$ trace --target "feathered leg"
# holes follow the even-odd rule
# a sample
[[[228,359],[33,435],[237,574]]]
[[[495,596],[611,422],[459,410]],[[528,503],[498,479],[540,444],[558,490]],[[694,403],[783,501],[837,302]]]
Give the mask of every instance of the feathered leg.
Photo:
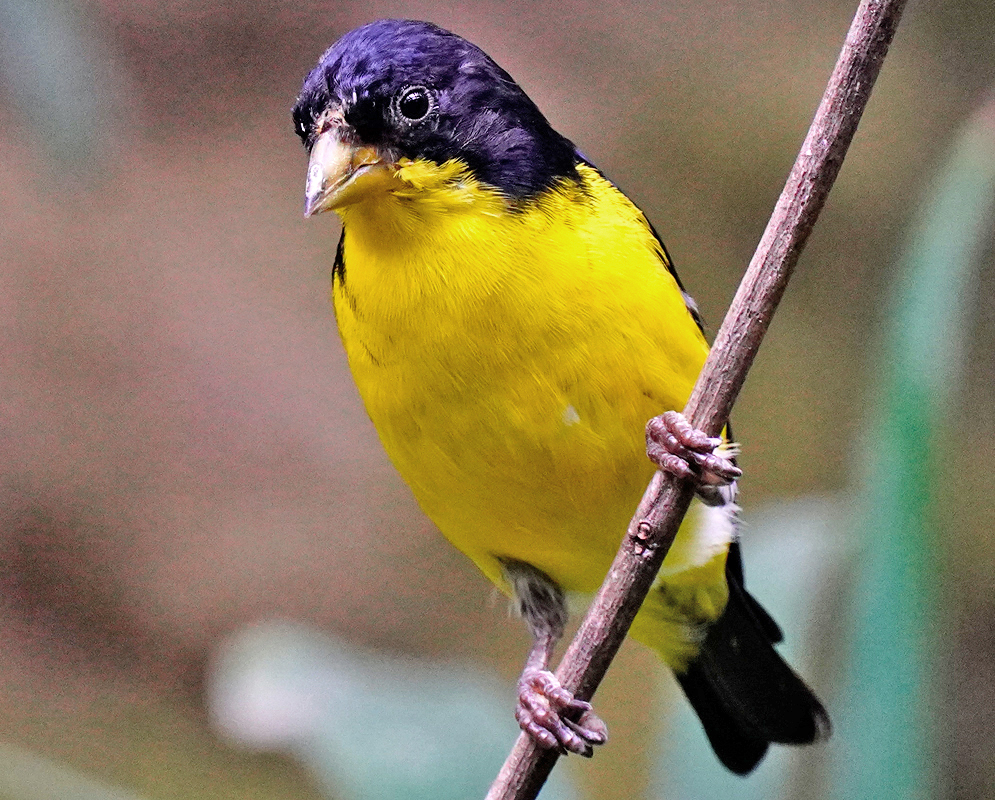
[[[518,610],[525,621],[533,640],[518,686],[518,702],[515,714],[521,728],[543,746],[550,749],[555,748],[587,757],[593,754],[592,746],[604,743],[607,739],[607,727],[594,713],[591,704],[577,699],[563,687],[548,667],[556,643],[562,636],[568,615],[564,596],[560,587],[545,573],[524,562],[509,560],[503,562],[504,573],[513,591]]]

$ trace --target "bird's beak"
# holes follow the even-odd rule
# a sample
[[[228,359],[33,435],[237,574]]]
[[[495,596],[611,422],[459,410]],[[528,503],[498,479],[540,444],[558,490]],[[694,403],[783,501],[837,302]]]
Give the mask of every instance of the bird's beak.
[[[356,202],[373,190],[379,187],[384,188],[393,181],[394,169],[375,148],[348,143],[340,134],[341,128],[333,127],[319,135],[311,150],[306,183],[304,216],[308,217],[332,209],[337,209]]]

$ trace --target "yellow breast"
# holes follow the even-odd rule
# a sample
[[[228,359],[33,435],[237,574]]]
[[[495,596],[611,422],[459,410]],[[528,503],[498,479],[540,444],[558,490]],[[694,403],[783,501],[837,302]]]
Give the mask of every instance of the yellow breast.
[[[562,184],[519,206],[474,181],[460,165],[411,162],[399,174],[411,190],[342,209],[344,273],[336,278],[333,293],[338,322],[356,384],[390,457],[424,509],[443,533],[499,584],[498,556],[532,562],[570,591],[596,590],[653,469],[644,456],[643,429],[647,418],[670,408],[683,408],[708,349],[640,211],[592,168],[580,167],[580,180]],[[668,558],[668,567],[689,556],[678,545]]]

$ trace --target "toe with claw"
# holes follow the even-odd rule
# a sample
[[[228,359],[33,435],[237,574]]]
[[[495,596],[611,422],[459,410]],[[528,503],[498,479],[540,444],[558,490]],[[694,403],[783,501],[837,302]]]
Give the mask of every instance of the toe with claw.
[[[518,689],[519,699],[515,715],[521,728],[546,749],[557,749],[587,757],[593,755],[593,746],[603,744],[607,739],[607,729],[603,721],[594,714],[590,704],[576,698],[562,686],[549,670],[528,668],[521,676]]]
[[[646,427],[647,455],[661,470],[680,478],[693,478],[698,481],[700,489],[729,486],[743,474],[729,456],[715,451],[724,443],[720,437],[711,437],[691,425],[683,414],[676,411],[669,411],[650,420]]]

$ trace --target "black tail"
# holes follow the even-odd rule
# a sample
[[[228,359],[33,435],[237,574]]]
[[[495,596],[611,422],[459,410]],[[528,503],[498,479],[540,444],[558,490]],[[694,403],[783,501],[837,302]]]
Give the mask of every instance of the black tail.
[[[699,654],[684,673],[675,676],[702,723],[711,745],[721,762],[734,773],[745,775],[752,771],[764,756],[770,743],[807,744],[829,737],[831,729],[828,714],[812,692],[772,646],[783,638],[779,627],[744,588],[738,544],[733,543],[726,569],[730,592],[728,604],[721,618],[711,626]]]

